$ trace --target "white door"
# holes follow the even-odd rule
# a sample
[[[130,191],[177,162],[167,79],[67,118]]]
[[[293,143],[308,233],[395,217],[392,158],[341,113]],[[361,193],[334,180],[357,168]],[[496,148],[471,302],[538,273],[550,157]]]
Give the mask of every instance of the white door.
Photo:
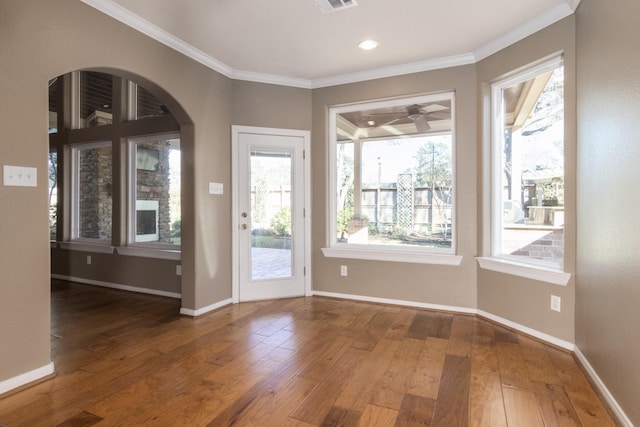
[[[308,221],[305,217],[308,202],[307,191],[308,181],[305,170],[305,149],[309,141],[309,132],[277,129],[233,126],[234,185],[234,281],[233,300],[240,301],[280,298],[305,295],[307,288],[305,269],[307,258],[307,243]]]

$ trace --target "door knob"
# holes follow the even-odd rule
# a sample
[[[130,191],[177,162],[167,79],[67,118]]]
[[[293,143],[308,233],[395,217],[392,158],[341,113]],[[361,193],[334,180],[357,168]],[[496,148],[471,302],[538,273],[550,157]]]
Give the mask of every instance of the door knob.
[[[244,218],[248,217],[247,216],[247,212],[242,212],[241,216]]]
[[[247,225],[246,224],[242,224],[241,227],[242,230],[246,230],[247,229]]]

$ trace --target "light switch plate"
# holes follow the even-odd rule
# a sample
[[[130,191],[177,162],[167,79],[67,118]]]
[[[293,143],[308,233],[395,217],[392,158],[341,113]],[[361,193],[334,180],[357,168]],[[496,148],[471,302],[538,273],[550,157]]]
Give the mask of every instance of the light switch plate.
[[[221,183],[209,182],[209,194],[219,195],[223,194],[223,183]]]
[[[37,186],[37,169],[32,167],[24,167],[4,165],[3,168],[3,182],[4,186],[12,186],[35,187]]]

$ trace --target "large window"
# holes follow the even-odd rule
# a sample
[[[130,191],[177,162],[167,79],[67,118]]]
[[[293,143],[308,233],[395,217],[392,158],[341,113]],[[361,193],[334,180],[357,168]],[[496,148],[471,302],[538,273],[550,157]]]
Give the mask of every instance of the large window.
[[[49,173],[50,238],[66,249],[111,253],[169,259],[179,259],[181,243],[181,172],[180,129],[170,112],[155,95],[136,83],[110,74],[92,71],[77,71],[52,79],[49,83],[49,138],[50,142]]]
[[[557,58],[532,67],[522,72],[493,84],[492,93],[494,115],[493,119],[492,180],[493,256],[560,269],[563,269],[564,241],[564,70],[561,59]]]
[[[86,240],[111,244],[112,228],[112,166],[113,162],[111,142],[98,142],[73,146],[71,150],[71,163],[73,180],[72,187],[72,197],[73,205],[71,221],[72,225],[72,239]]]
[[[330,109],[331,155],[331,176],[330,247],[384,251],[454,252],[454,128],[454,98],[452,93],[439,94],[337,107]]]
[[[172,134],[133,139],[129,141],[130,148],[129,175],[129,236],[128,245],[164,246],[168,245],[179,246],[181,242],[180,179],[180,141],[178,135]]]

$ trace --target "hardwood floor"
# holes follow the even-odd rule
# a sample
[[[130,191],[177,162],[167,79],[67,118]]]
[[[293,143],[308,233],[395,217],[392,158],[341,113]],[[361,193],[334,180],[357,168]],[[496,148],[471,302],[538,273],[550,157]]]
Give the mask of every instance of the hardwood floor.
[[[58,376],[0,400],[0,425],[9,427],[30,426],[276,426],[280,427],[339,426],[615,426],[607,411],[576,363],[572,355],[479,318],[408,308],[315,297],[246,303],[229,306],[195,319],[180,316],[178,300],[118,291],[54,280],[52,287],[52,355]]]

